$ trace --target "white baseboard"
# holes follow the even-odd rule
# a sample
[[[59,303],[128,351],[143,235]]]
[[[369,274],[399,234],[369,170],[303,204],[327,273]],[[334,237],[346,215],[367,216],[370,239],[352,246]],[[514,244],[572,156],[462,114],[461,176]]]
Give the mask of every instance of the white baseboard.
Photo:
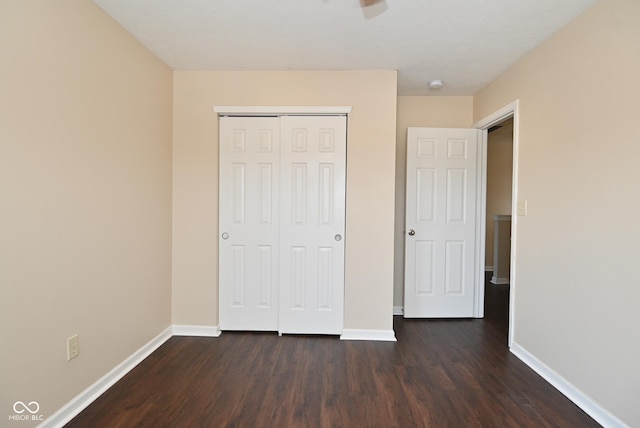
[[[510,283],[509,278],[501,278],[493,276],[490,281],[492,284],[497,285],[505,285]]]
[[[40,424],[37,428],[61,428],[88,406],[171,337],[176,336],[187,336],[218,337],[221,333],[219,326],[177,325],[172,325],[139,349],[101,378],[78,395]],[[394,330],[366,330],[344,329],[340,339],[347,340],[396,341]]]
[[[604,427],[609,428],[630,428],[625,423],[609,412],[588,396],[576,387],[515,342],[513,342],[510,351],[553,386],[596,421]]]
[[[404,314],[403,310],[403,306],[394,306],[393,309],[393,315],[402,315]]]
[[[485,266],[485,271],[488,271],[493,272],[494,269],[493,266]]]
[[[172,328],[170,326],[149,342],[143,346],[101,378],[78,395],[44,421],[38,428],[57,428],[62,427],[77,415],[119,380],[153,352],[157,349],[172,336]]]
[[[343,329],[343,333],[340,337],[340,340],[355,340],[378,341],[397,341],[394,330],[376,330],[366,329],[362,330],[358,329]]]
[[[219,337],[221,333],[219,326],[220,325],[212,326],[186,325],[173,325],[172,328],[173,335],[178,336],[189,336],[212,337]]]

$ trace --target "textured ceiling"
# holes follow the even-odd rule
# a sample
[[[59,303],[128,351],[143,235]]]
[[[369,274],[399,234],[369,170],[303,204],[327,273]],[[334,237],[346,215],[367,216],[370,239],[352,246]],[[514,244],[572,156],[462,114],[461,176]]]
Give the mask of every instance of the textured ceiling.
[[[481,89],[522,56],[545,40],[593,4],[596,0],[384,0],[370,7],[361,7],[360,0],[93,0],[144,45],[174,70],[343,70],[388,69],[398,70],[398,95],[470,95]],[[427,88],[430,79],[442,79],[446,86],[436,92]]]

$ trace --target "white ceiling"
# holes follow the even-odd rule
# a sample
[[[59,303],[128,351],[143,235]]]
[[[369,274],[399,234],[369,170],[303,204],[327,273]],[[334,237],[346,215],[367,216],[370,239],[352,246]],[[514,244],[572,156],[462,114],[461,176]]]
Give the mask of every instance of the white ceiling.
[[[590,6],[596,0],[386,0],[369,7],[361,7],[360,0],[92,0],[174,70],[341,70],[398,69],[398,95],[471,95],[486,85],[530,50],[540,44]],[[436,92],[427,88],[430,79],[442,79],[446,86]]]

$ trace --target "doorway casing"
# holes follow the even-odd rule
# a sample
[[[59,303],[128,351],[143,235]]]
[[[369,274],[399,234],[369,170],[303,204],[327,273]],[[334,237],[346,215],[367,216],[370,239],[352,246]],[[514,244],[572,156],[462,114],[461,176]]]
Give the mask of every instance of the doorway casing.
[[[507,119],[513,118],[513,158],[511,208],[512,212],[511,233],[510,272],[509,315],[509,322],[508,345],[511,349],[515,328],[515,310],[514,305],[517,279],[516,274],[517,247],[518,199],[518,147],[519,125],[519,100],[515,100],[480,120],[473,125],[474,128],[485,130]],[[482,192],[480,214],[480,224],[486,224],[487,161],[487,140],[486,132],[484,137],[481,142],[483,155],[481,173],[481,186]],[[477,299],[476,302],[477,308],[481,308],[484,302],[484,287],[478,287]],[[484,247],[486,237],[483,233],[482,246]],[[484,255],[484,249],[478,256]],[[484,267],[481,273],[484,276]]]

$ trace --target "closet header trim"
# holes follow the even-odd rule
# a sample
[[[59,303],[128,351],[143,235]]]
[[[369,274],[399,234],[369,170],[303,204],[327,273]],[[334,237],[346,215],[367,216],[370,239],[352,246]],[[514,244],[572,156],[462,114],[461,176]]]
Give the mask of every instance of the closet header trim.
[[[213,106],[213,111],[220,116],[275,116],[298,115],[311,115],[315,116],[322,115],[345,115],[351,113],[352,106]]]

